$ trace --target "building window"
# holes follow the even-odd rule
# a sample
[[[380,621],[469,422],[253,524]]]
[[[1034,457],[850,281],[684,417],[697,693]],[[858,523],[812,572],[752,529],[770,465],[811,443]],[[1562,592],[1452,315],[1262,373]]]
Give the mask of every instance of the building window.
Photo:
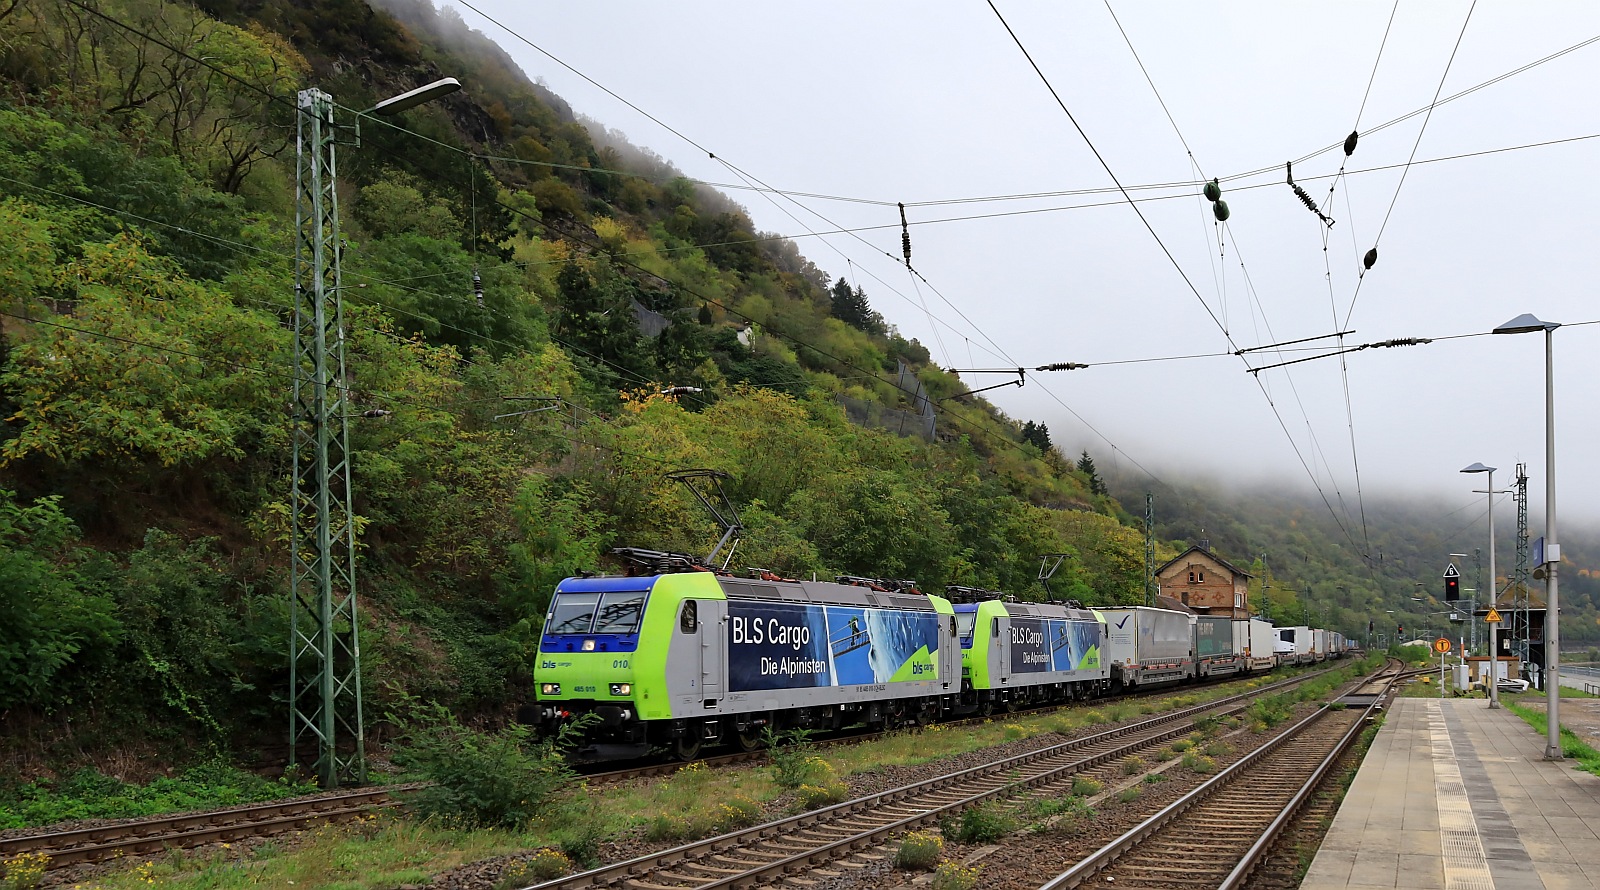
[[[1199,581],[1203,583],[1204,581],[1204,575],[1203,570],[1199,572]]]
[[[1185,606],[1189,605],[1189,593],[1185,591],[1181,593],[1181,601]]]
[[[1194,583],[1196,579],[1196,573],[1193,571],[1189,571],[1189,582]]]

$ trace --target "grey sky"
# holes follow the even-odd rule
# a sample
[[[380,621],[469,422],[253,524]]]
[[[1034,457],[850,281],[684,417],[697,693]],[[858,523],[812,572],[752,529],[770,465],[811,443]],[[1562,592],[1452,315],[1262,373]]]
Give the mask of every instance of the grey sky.
[[[1399,168],[1346,175],[1334,196],[1325,267],[1322,226],[1284,184],[1284,162],[1341,141],[1354,127],[1393,4],[1123,2],[1114,9],[1206,177],[1274,169],[1223,185],[1232,216],[1221,257],[1209,205],[1195,195],[1141,204],[1148,221],[1239,348],[1328,333],[1350,313],[1351,343],[1484,332],[1524,311],[1567,323],[1600,319],[1595,215],[1600,206],[1599,139],[1412,166],[1378,244],[1380,256],[1351,309],[1361,255],[1374,243],[1402,176]],[[1108,186],[1112,182],[985,2],[640,3],[536,4],[474,0],[472,4],[758,179],[780,189],[908,202]],[[899,257],[898,229],[796,240],[804,254],[834,276],[851,274],[900,331],[927,344],[940,364],[961,368],[1120,360],[1231,351],[1228,340],[1128,204],[933,224],[937,218],[1118,201],[1107,194],[910,208],[915,266],[949,303],[923,285],[926,313]],[[1331,500],[1338,490],[1354,505],[1356,483],[1338,358],[1259,374],[1290,435],[1239,358],[1229,356],[1030,375],[1028,386],[989,394],[1012,417],[1044,421],[1067,452],[1087,447],[1103,465],[1134,459],[1166,479],[1194,471],[1225,480],[1279,482],[1315,494],[1302,457]],[[1536,514],[1543,509],[1544,456],[1541,337],[1475,337],[1350,355],[1349,395],[1364,490],[1369,498],[1419,494],[1465,505],[1481,480],[1455,471],[1477,460],[1505,469],[1528,462]],[[1103,2],[997,4],[1123,185],[1194,181],[1194,167]],[[1436,109],[1415,155],[1424,160],[1600,133],[1600,42]],[[1367,130],[1430,103],[1468,14],[1468,2],[1401,3],[1366,103],[1351,171],[1405,164],[1424,120],[1421,115],[1373,134]],[[1481,2],[1473,10],[1443,88],[1444,97],[1600,34],[1600,3]],[[1588,495],[1598,487],[1597,324],[1556,332],[1558,454],[1563,514],[1600,519]],[[738,182],[733,172],[459,4],[462,16],[583,112],[707,181]],[[784,200],[731,191],[763,230],[785,233],[899,223],[894,207],[800,198],[823,220]],[[1295,177],[1321,202],[1344,155],[1337,149],[1295,166]],[[1125,453],[1119,458],[1063,402]]]

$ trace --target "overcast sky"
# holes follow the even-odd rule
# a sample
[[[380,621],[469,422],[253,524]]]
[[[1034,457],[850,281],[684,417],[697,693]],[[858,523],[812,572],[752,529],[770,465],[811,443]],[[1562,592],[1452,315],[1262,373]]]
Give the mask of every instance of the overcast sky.
[[[1387,122],[1448,96],[1600,35],[1600,2],[1419,2],[1393,3],[996,2],[1088,139],[1086,143],[986,2],[613,2],[566,4],[473,0],[473,5],[731,164],[777,189],[907,203],[1112,186],[1090,143],[1124,186],[1179,183],[1177,188],[1134,191],[1148,224],[1116,193],[909,207],[916,269],[930,282],[917,291],[899,258],[898,211],[892,206],[733,192],[762,230],[791,234],[878,225],[877,231],[796,239],[803,253],[832,275],[852,275],[878,309],[948,368],[982,368],[1069,361],[1093,364],[1233,350],[1352,329],[1346,344],[1486,332],[1524,311],[1565,323],[1600,320],[1599,138],[1433,163],[1438,158],[1600,134],[1600,41],[1437,108],[1373,133]],[[989,394],[1013,418],[1042,421],[1069,454],[1087,447],[1102,466],[1136,461],[1170,482],[1195,473],[1229,482],[1282,484],[1356,502],[1352,435],[1367,498],[1423,495],[1449,509],[1469,502],[1482,480],[1456,472],[1476,460],[1499,467],[1502,488],[1519,460],[1529,464],[1535,534],[1541,529],[1545,472],[1542,336],[1461,338],[1348,355],[1348,403],[1337,357],[1252,375],[1235,355],[1029,375],[1027,386]],[[1560,505],[1572,519],[1600,520],[1599,324],[1563,328],[1554,335]],[[457,2],[462,16],[583,112],[707,181],[739,182],[730,169]],[[1352,158],[1335,148],[1295,165],[1294,176],[1320,204],[1343,163],[1348,166],[1326,209],[1336,223],[1327,230],[1286,185],[1284,163],[1341,142],[1355,128],[1363,134]],[[1219,245],[1211,210],[1194,181],[1219,176],[1232,214]],[[1251,353],[1255,366],[1304,357],[1307,353]],[[1358,287],[1362,255],[1376,243],[1380,258]],[[1036,213],[941,223],[939,219],[1018,211]],[[975,387],[1004,379],[970,376]]]

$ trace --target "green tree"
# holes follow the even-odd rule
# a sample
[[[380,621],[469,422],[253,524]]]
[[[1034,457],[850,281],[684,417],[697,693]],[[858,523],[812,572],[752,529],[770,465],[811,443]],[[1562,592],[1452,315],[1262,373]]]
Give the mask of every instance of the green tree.
[[[1021,440],[1033,445],[1042,452],[1048,452],[1051,448],[1051,442],[1047,426],[1042,423],[1035,424],[1032,420],[1025,422],[1021,431]]]
[[[1099,478],[1093,459],[1085,449],[1076,465],[1077,469],[1087,480],[1092,495],[1105,495],[1107,491],[1104,482]]]
[[[886,331],[887,327],[882,315],[871,308],[864,292],[858,288],[854,288],[842,277],[836,281],[831,290],[831,313],[833,317],[865,333],[882,336]]]
[[[0,710],[20,705],[48,705],[59,696],[58,678],[82,653],[107,650],[122,633],[111,600],[83,589],[71,565],[76,558],[76,529],[60,509],[58,497],[47,498],[29,506],[18,502],[13,492],[0,490]]]

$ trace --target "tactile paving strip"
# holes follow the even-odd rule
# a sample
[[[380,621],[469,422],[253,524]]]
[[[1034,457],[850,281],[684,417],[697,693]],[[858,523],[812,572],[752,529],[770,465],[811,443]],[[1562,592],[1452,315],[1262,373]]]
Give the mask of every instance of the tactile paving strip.
[[[1450,737],[1439,703],[1428,702],[1428,724],[1430,732],[1446,890],[1494,890],[1494,883]]]

